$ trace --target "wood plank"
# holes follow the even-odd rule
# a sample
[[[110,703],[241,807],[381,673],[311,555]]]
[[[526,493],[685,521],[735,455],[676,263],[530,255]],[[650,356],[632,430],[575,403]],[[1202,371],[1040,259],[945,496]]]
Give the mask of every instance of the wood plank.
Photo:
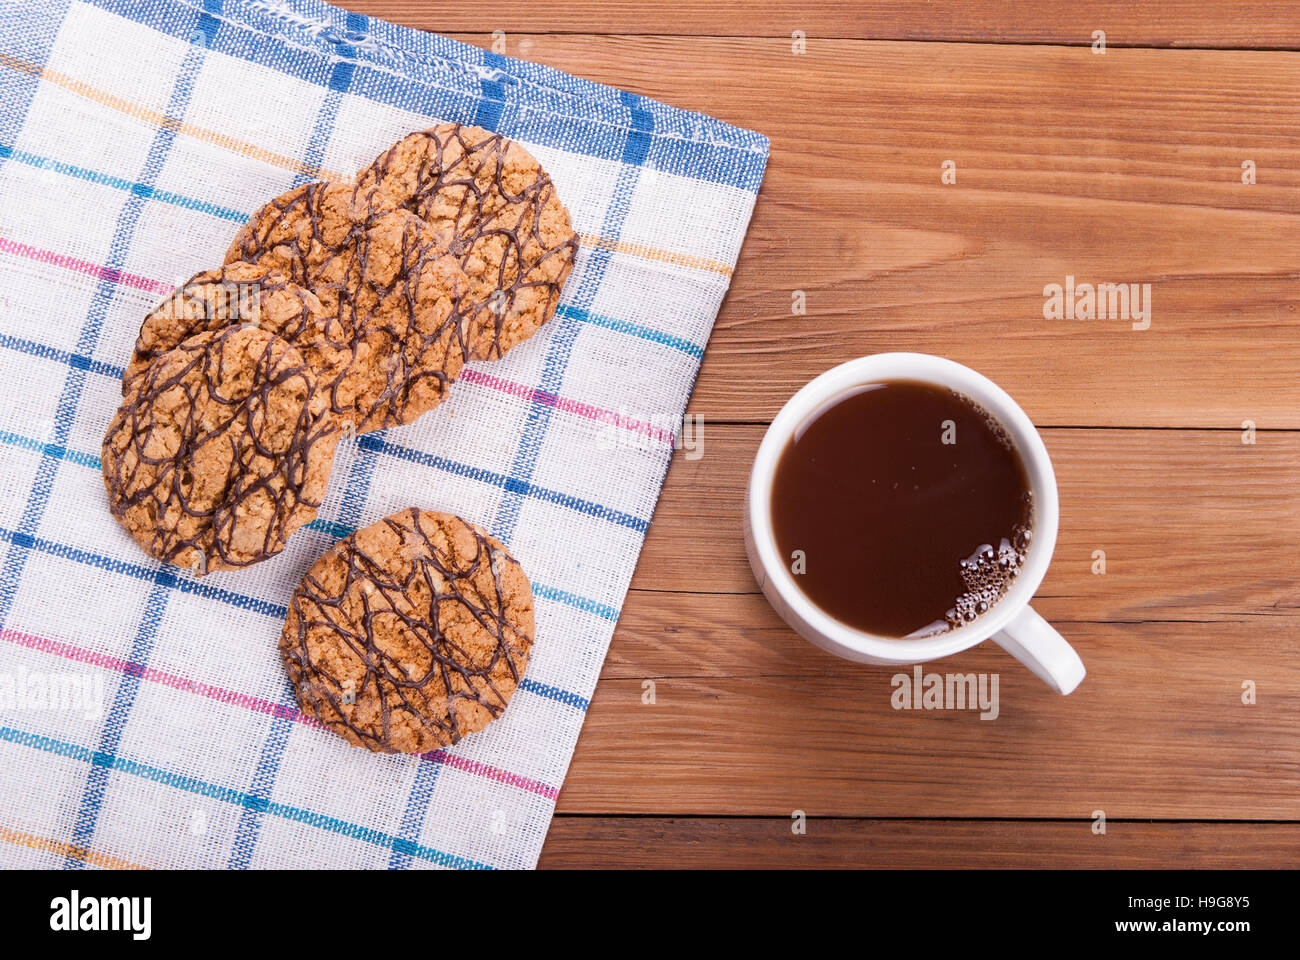
[[[543,62],[760,130],[772,138],[772,159],[730,293],[718,320],[693,398],[693,410],[715,420],[767,420],[800,385],[837,362],[885,349],[940,353],[972,366],[1009,388],[1038,422],[1047,425],[1234,426],[1249,417],[1261,426],[1299,428],[1300,286],[1293,251],[1300,247],[1300,56],[1290,53],[1113,49],[1104,56],[1062,47],[824,41],[804,59],[769,41],[745,40],[532,36],[525,54]],[[1126,320],[1045,320],[1043,288],[1069,276],[1088,283],[1151,283],[1152,326],[1139,332]],[[957,164],[957,185],[942,185],[940,164],[949,158]],[[1241,184],[1242,160],[1256,163],[1258,184]],[[794,290],[806,293],[807,315],[791,314]]]
[[[990,643],[928,667],[930,672],[998,675],[998,715],[984,721],[975,710],[895,710],[891,676],[912,671],[836,661],[810,647],[782,646],[791,653],[760,655],[756,669],[782,671],[737,677],[694,677],[690,662],[654,681],[655,703],[643,703],[644,679],[604,679],[599,683],[558,805],[559,812],[785,816],[800,808],[810,816],[895,817],[899,816],[1085,818],[1100,808],[1111,818],[1300,819],[1300,667],[1294,634],[1245,624],[1173,624],[1089,625],[1061,623],[1088,663],[1089,676],[1068,699],[1057,695]],[[1258,703],[1242,704],[1242,680],[1256,683]],[[743,649],[754,649],[754,640],[732,639]]]
[[[727,594],[752,589],[739,532],[740,487],[762,428],[723,424],[706,433],[703,459],[675,462],[559,805],[564,812],[613,812],[782,814],[798,807],[836,816],[991,816],[1078,817],[1100,807],[1113,817],[1293,818],[1300,814],[1300,712],[1296,522],[1300,507],[1292,480],[1300,463],[1300,434],[1266,433],[1255,446],[1242,446],[1235,431],[1047,430],[1061,485],[1064,519],[1057,559],[1035,604],[1078,645],[1091,673],[1078,692],[1061,699],[989,643],[940,665],[940,671],[999,673],[1002,711],[995,722],[982,722],[971,713],[894,711],[890,702],[892,669],[850,664],[821,653],[797,638],[756,594]],[[1240,703],[1241,681],[1253,680],[1261,694],[1255,707]],[[1107,550],[1107,574],[1092,575],[1092,549]],[[644,679],[656,680],[656,704],[641,703]]]
[[[1294,617],[1300,610],[1295,581],[1300,559],[1300,434],[1290,431],[1257,432],[1255,445],[1242,445],[1242,431],[1071,429],[1041,431],[1057,472],[1062,518],[1055,558],[1039,594],[1054,616],[1095,621],[1234,619],[1278,615]],[[742,493],[765,426],[714,424],[705,420],[700,459],[674,458],[632,584],[640,590],[728,593],[757,591],[744,552],[741,528]],[[1093,552],[1106,551],[1106,575],[1092,574]]]
[[[1293,252],[1300,237],[1300,59],[1295,54],[1135,49],[1121,47],[1296,47],[1300,26],[1285,5],[1163,4],[1159,10],[1090,3],[1036,3],[1031,13],[985,3],[941,10],[909,4],[624,5],[615,11],[579,0],[432,12],[406,0],[363,0],[359,8],[491,45],[490,29],[506,30],[506,51],[763,131],[774,141],[768,178],[691,406],[706,418],[705,458],[675,461],[558,807],[542,865],[737,866],[1039,866],[1283,866],[1300,850],[1295,823],[1130,823],[1143,817],[1300,820],[1300,658],[1296,657],[1300,419],[1294,376],[1300,367],[1300,287]],[[799,641],[754,592],[739,536],[740,491],[764,424],[799,385],[840,360],[891,348],[951,355],[1002,382],[1045,430],[1062,488],[1062,542],[1036,605],[1080,647],[1091,674],[1071,698],[1057,697],[990,643],[929,669],[999,675],[999,717],[986,723],[971,711],[894,711],[889,669],[845,663]],[[1151,282],[1155,299],[1151,330],[1133,331],[1125,321],[1045,321],[1042,288],[1071,274],[1083,282]],[[826,37],[998,41],[994,44],[865,42]],[[791,809],[812,815],[808,837],[789,834]],[[1240,444],[1242,419],[1263,428],[1254,447]],[[1086,50],[1096,28],[1108,31],[1105,57]],[[939,163],[955,160],[959,184],[941,185]],[[1089,830],[1093,809],[1111,818],[1106,838]],[[792,29],[808,32],[806,56],[790,53]],[[1107,576],[1090,573],[1094,549],[1107,550]],[[943,817],[1050,820],[903,820],[919,811]],[[1257,163],[1259,183],[1240,183],[1241,160]],[[1258,684],[1258,704],[1241,704],[1242,680]],[[807,292],[807,315],[790,313],[794,289]],[[1076,426],[1198,428],[1157,430],[1069,429]],[[655,704],[642,703],[644,680],[655,680]]]
[[[773,37],[788,42],[793,30],[803,30],[808,37],[913,40],[949,40],[1012,43],[1091,44],[1093,31],[1103,29],[1110,46],[1241,47],[1300,47],[1300,33],[1292,6],[1279,1],[1252,3],[1246,11],[1229,0],[1163,0],[1159,5],[1087,0],[1012,0],[938,4],[919,0],[842,3],[789,0],[728,0],[668,5],[652,0],[624,0],[616,5],[600,0],[555,0],[544,5],[522,1],[477,3],[471,7],[431,6],[421,0],[351,0],[352,9],[420,28],[442,32],[486,32],[499,29],[512,33],[651,34]]]
[[[1104,836],[1092,833],[1092,821],[984,821],[815,819],[808,821],[806,835],[793,835],[790,819],[557,817],[553,820],[538,867],[552,869],[889,868],[1001,868],[1242,869],[1290,868],[1300,861],[1300,824],[1108,822]]]
[[[761,594],[672,593],[637,590],[623,609],[616,637],[603,666],[601,678],[610,680],[823,677],[842,671],[844,662],[811,646],[780,620]],[[1294,639],[1300,615],[1277,611],[1226,615],[1185,611],[1183,618],[1104,621],[1080,618],[1072,612],[1069,599],[1038,596],[1033,605],[1079,648],[1086,662],[1094,651],[1103,658],[1123,649],[1125,636],[1140,634],[1164,651],[1158,664],[1147,649],[1131,655],[1147,669],[1163,668],[1183,676],[1186,666],[1178,662],[1183,640],[1208,656],[1218,644],[1231,644],[1233,656],[1257,671],[1269,668],[1270,662],[1300,654],[1300,641]],[[991,660],[1010,673],[1020,672],[1015,660],[995,649]],[[895,669],[862,667],[863,676],[886,683]],[[956,657],[943,671],[961,669],[961,657]]]

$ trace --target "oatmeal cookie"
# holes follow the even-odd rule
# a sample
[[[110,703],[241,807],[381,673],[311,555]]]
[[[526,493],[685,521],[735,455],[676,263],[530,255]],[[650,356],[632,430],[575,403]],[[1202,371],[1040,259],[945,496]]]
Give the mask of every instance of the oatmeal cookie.
[[[467,286],[465,275],[449,251],[446,238],[411,213],[393,208],[392,201],[350,184],[308,183],[280,196],[260,209],[239,233],[224,259],[228,265],[241,261],[269,267],[316,294],[339,337],[351,344],[355,388],[349,409],[335,412],[362,432],[408,423],[439,403],[463,366],[466,352],[464,320],[456,304]]]
[[[350,742],[378,752],[418,753],[453,744],[501,715],[525,672],[534,633],[533,597],[527,576],[501,543],[476,526],[452,515],[411,508],[379,521],[336,543],[307,573],[292,598],[279,647],[302,710]]]
[[[469,289],[464,301],[471,359],[495,359],[530,336],[555,313],[563,285],[571,272],[578,243],[567,209],[561,204],[551,179],[535,158],[518,143],[475,126],[444,124],[408,135],[356,175],[359,189],[379,188],[381,197],[413,212],[435,229],[452,234],[452,248],[469,278]]]
[[[228,326],[193,336],[157,358],[135,381],[113,419],[102,446],[102,466],[111,512],[149,554],[168,563],[205,572],[246,567],[281,551],[292,532],[313,519],[327,487],[340,428],[328,408],[328,391],[319,388],[316,374],[294,346],[264,329]]]
[[[235,324],[248,324],[266,329],[296,346],[330,392],[331,406],[340,413],[350,407],[353,399],[352,346],[335,318],[327,317],[317,296],[266,266],[239,261],[214,270],[201,271],[178,288],[145,317],[123,378],[123,396],[156,358],[195,334]]]

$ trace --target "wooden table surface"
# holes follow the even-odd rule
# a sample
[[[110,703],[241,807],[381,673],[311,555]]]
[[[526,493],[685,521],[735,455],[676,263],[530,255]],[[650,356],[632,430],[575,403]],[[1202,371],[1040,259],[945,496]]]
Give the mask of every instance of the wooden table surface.
[[[350,0],[360,11],[488,46],[504,30],[507,52],[764,132],[773,141],[767,177],[689,408],[704,419],[704,456],[673,463],[541,857],[541,866],[1294,866],[1300,863],[1300,95],[1300,10],[1288,2],[823,3],[810,0],[480,2],[464,8],[412,0]],[[1090,674],[1073,696],[1058,697],[992,643],[939,663],[938,670],[1000,674],[1000,717],[983,723],[974,711],[893,711],[889,669],[841,662],[801,641],[765,604],[747,568],[741,536],[741,488],[765,426],[795,389],[833,364],[889,349],[941,354],[976,368],[1012,392],[1041,430],[1058,472],[1062,512],[1059,546],[1035,604],[1079,649]],[[1044,287],[1065,281],[1151,283],[1151,328],[1136,331],[1124,320],[1044,320]],[[794,290],[806,292],[806,315],[791,313]],[[655,704],[642,704],[644,680],[656,681]],[[940,182],[946,160],[955,163],[956,184]],[[792,831],[794,811],[807,814],[806,834]],[[793,31],[804,31],[806,53],[794,53]]]

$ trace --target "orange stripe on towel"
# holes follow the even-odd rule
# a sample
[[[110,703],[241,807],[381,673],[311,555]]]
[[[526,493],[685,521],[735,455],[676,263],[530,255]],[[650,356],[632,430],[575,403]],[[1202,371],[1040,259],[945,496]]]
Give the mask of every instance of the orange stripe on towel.
[[[68,90],[80,96],[134,118],[260,161],[317,179],[332,181],[347,181],[350,176],[326,169],[179,119],[121,98],[62,73],[39,66],[0,51],[0,66],[35,77]],[[708,258],[674,252],[626,241],[617,241],[594,235],[580,235],[581,242],[589,247],[682,267],[716,273],[729,278],[734,270],[727,264]]]
[[[0,826],[0,841],[52,853],[108,869],[125,870],[142,870],[146,868],[115,857],[60,841],[28,834]]]
[[[583,244],[595,248],[689,268],[717,273],[729,278],[734,270],[725,263],[702,257],[671,252],[656,248],[624,241],[615,241],[594,235],[582,234],[579,239]]]
[[[68,90],[82,97],[153,125],[179,133],[261,161],[315,178],[330,180],[346,180],[346,176],[275,152],[199,126],[185,122],[158,111],[133,103],[59,72],[44,68],[4,53],[0,53],[0,65],[35,77]]]

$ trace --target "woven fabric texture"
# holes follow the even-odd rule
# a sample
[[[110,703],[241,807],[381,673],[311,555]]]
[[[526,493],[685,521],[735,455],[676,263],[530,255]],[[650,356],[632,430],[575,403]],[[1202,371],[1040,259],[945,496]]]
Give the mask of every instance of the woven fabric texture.
[[[764,136],[551,70],[307,0],[42,0],[0,7],[0,865],[12,867],[530,867],[535,864],[649,524],[709,333],[736,262],[768,156]],[[120,398],[120,377],[142,317],[165,293],[197,271],[218,265],[238,226],[263,202],[304,181],[346,179],[394,141],[437,120],[478,124],[523,142],[546,166],[579,231],[582,246],[555,319],[499,362],[470,364],[442,406],[413,424],[343,441],[323,508],[278,557],[249,569],[200,577],[152,561],[110,517],[100,471],[99,444]],[[275,647],[291,594],[306,569],[340,536],[408,506],[455,512],[506,542],[532,579],[538,632],[525,679],[502,718],[453,747],[420,757],[369,754],[307,721],[299,712]]]

